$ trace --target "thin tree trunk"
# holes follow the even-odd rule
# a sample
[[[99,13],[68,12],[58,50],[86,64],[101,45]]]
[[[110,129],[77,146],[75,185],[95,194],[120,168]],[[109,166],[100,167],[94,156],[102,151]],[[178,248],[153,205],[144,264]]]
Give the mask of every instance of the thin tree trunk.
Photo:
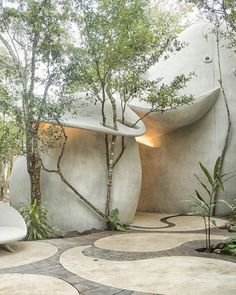
[[[61,162],[64,155],[64,153],[68,137],[67,136],[65,132],[64,128],[57,119],[55,119],[60,127],[62,128],[62,132],[64,137],[64,139],[61,150],[60,154],[57,161],[57,169],[47,169],[43,163],[42,159],[40,159],[42,168],[45,171],[49,173],[56,173],[60,178],[65,185],[71,189],[80,200],[88,206],[91,210],[99,215],[104,220],[106,220],[105,215],[102,211],[101,211],[83,196],[79,193],[79,192],[65,177],[62,171],[61,166]]]
[[[229,145],[231,133],[231,124],[232,126],[231,118],[231,114],[230,112],[228,100],[225,92],[222,75],[221,65],[220,46],[219,41],[220,43],[219,36],[219,29],[217,26],[216,31],[217,53],[218,65],[219,74],[220,78],[219,77],[219,82],[222,92],[227,114],[227,128],[223,149],[221,155],[221,161],[219,169],[219,173],[221,174],[223,170],[223,167],[226,154]],[[216,211],[218,196],[218,189],[214,192],[213,199],[213,203],[215,204],[212,209],[211,212],[213,216],[215,215]]]
[[[212,251],[211,250],[211,220],[209,215],[208,217],[208,252]]]
[[[107,218],[110,214],[111,193],[112,187],[113,172],[114,164],[114,163],[115,145],[117,137],[118,136],[113,135],[111,139],[111,143],[109,155],[108,173],[107,178],[107,191],[106,204],[106,208],[105,215]]]
[[[208,247],[208,230],[207,225],[206,218],[204,215],[203,217],[205,229],[205,236],[206,250]]]
[[[41,195],[40,182],[41,170],[40,157],[35,153],[31,153],[30,155],[29,153],[28,159],[30,167],[30,169],[28,169],[28,172],[30,176],[31,186],[31,200],[32,204],[35,200],[39,203],[41,202]]]
[[[34,130],[32,126],[30,130],[30,131],[27,132],[27,138],[26,136],[27,145],[26,143],[27,153],[27,170],[29,174],[30,178],[31,188],[31,201],[32,203],[36,200],[40,205],[41,201],[41,187],[40,183],[41,169],[41,158],[39,152],[38,143],[37,130]]]

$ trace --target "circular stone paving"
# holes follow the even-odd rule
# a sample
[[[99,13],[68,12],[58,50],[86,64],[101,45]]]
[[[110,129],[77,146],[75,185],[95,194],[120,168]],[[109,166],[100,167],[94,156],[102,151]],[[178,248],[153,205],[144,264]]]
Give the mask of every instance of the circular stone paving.
[[[156,213],[142,212],[136,212],[136,214],[132,223],[130,226],[133,227],[166,227],[169,225],[167,224],[162,222],[161,219],[166,218],[170,216],[173,216],[173,214]]]
[[[236,286],[235,274],[236,272],[236,264],[230,262],[208,258],[180,256],[164,257],[132,261],[112,261],[94,258],[83,255],[82,251],[90,247],[88,246],[83,246],[69,249],[61,255],[60,261],[63,266],[71,272],[91,281],[113,287],[122,289],[126,289],[140,292],[159,293],[157,294],[174,295],[178,294],[185,295],[203,295],[207,294],[222,295],[230,295],[235,294]]]
[[[14,267],[23,265],[35,262],[45,259],[53,255],[57,252],[57,248],[54,246],[47,243],[33,241],[31,242],[20,242],[12,243],[11,246],[14,250],[14,252],[12,253],[0,248],[0,269],[2,269]]]
[[[204,228],[204,222],[202,217],[198,216],[181,216],[169,217],[168,219],[168,214],[165,215],[157,213],[152,213],[151,217],[149,213],[142,213],[142,215],[138,214],[134,219],[135,223],[130,224],[131,229],[132,227],[136,229],[136,230],[155,231],[173,231],[171,232],[180,231],[190,231],[203,230]],[[216,222],[217,227],[225,225],[226,220],[217,218],[213,218]],[[167,223],[164,227],[160,219],[164,218],[167,217],[166,221],[171,223],[175,225],[176,226],[166,227]],[[156,225],[159,224],[159,226]],[[212,227],[214,227],[213,224]]]
[[[11,274],[6,274],[0,275],[0,294],[3,295],[62,295],[77,295],[79,294],[77,290],[69,284],[59,279],[53,277],[40,275],[26,274],[19,274],[13,273]]]
[[[195,234],[173,233],[171,234],[171,238],[169,233],[136,233],[134,234],[122,234],[118,235],[110,236],[97,240],[94,244],[96,247],[109,250],[121,251],[132,252],[146,252],[161,251],[171,249],[179,246],[184,243],[196,240],[205,240],[205,234]],[[227,239],[227,237],[223,236],[212,235],[211,238],[217,240]]]

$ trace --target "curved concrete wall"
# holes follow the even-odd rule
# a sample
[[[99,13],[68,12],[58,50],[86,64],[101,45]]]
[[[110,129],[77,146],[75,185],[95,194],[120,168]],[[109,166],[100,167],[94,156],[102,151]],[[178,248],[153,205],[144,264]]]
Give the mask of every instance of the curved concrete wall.
[[[66,128],[66,132],[68,136],[68,141],[62,163],[62,168],[65,176],[78,189],[80,193],[101,210],[104,212],[105,208],[106,194],[106,171],[104,134],[91,131],[82,130],[74,128]],[[54,226],[62,228],[66,231],[76,230],[81,232],[93,228],[101,228],[102,224],[100,218],[83,204],[62,182],[58,176],[54,174],[43,172],[41,180],[42,194],[42,199],[43,203],[48,209]],[[114,173],[112,192],[112,199],[111,208],[119,208],[121,222],[126,223],[130,223],[134,216],[137,206],[140,194],[142,173],[138,147],[134,137],[125,137],[126,149],[122,158],[115,168]],[[10,191],[13,205],[18,207],[21,203],[25,203],[29,202],[29,189],[30,187],[25,158],[21,157],[15,163],[10,180]],[[55,166],[57,159],[58,151],[53,150],[44,158],[45,166],[51,169]],[[119,154],[119,148],[115,152]]]
[[[221,154],[226,134],[227,124],[226,110],[221,91],[216,103],[213,107],[203,118],[191,125],[176,130],[162,136],[158,130],[154,131],[156,127],[154,120],[150,117],[146,119],[147,134],[150,132],[152,136],[148,143],[151,147],[147,145],[140,144],[140,149],[143,175],[141,196],[138,209],[142,211],[150,211],[172,213],[187,213],[192,211],[192,203],[184,201],[192,199],[188,196],[193,193],[198,184],[193,173],[200,173],[198,162],[200,161],[212,168],[217,157]],[[180,35],[180,39],[188,44],[184,49],[170,57],[167,61],[163,61],[153,67],[147,74],[150,79],[154,79],[158,76],[163,76],[167,82],[174,78],[178,74],[183,73],[187,74],[194,71],[196,75],[190,82],[187,88],[182,91],[187,94],[192,94],[196,97],[208,92],[212,89],[219,88],[219,75],[217,61],[216,41],[211,26],[207,23],[200,23],[190,27]],[[232,128],[230,144],[225,161],[225,171],[232,171],[236,169],[236,135],[235,131],[236,125],[236,77],[232,69],[236,67],[236,57],[234,53],[225,47],[225,41],[222,40],[220,49],[221,55],[222,69],[224,85],[229,102],[232,118]],[[219,198],[231,202],[235,199],[236,185],[235,178],[227,182],[225,192],[220,194]],[[226,213],[229,209],[224,205],[219,203],[217,206],[217,214],[222,215]],[[206,55],[211,58],[212,62],[208,63],[204,62]],[[143,141],[145,144],[145,134]]]

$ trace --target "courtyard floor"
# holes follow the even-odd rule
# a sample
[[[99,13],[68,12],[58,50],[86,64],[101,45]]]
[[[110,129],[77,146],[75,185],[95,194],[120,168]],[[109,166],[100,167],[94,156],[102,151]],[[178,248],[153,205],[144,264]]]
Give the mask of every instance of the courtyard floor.
[[[83,294],[91,295],[96,294],[111,295],[115,294],[124,295],[159,294],[168,295],[207,294],[222,295],[235,294],[236,286],[236,257],[216,254],[209,254],[196,251],[196,249],[204,247],[205,239],[202,218],[192,216],[173,216],[165,214],[140,213],[136,217],[130,229],[125,232],[100,232],[68,238],[31,242],[18,242],[13,245],[15,252],[10,253],[0,249],[0,295],[68,295]],[[215,243],[234,235],[224,229],[214,228],[212,238]],[[216,219],[218,227],[224,225],[225,221],[221,219]]]

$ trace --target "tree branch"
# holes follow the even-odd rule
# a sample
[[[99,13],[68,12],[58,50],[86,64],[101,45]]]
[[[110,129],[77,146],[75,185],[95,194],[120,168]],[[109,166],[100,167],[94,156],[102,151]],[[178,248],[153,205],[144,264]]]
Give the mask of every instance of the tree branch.
[[[61,150],[60,154],[57,161],[57,169],[50,169],[46,168],[41,158],[42,169],[46,171],[46,172],[58,174],[64,184],[70,188],[80,200],[84,203],[93,211],[97,214],[103,219],[105,219],[105,214],[96,207],[83,196],[79,193],[77,189],[65,178],[62,172],[61,167],[61,161],[63,157],[67,141],[68,138],[65,132],[64,128],[60,123],[58,119],[57,118],[55,119],[58,125],[62,128],[62,132],[64,137],[64,139]]]

